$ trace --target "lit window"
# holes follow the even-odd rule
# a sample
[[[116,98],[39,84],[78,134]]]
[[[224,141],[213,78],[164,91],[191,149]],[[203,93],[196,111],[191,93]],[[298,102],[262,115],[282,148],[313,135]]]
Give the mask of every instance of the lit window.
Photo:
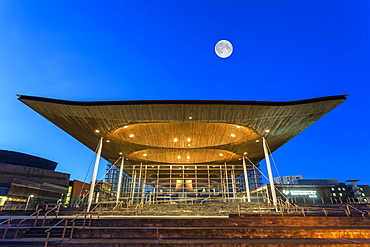
[[[177,142],[179,140],[176,138],[174,138],[174,142]]]
[[[182,157],[180,156],[176,157],[179,159]]]
[[[365,193],[362,193],[362,196],[365,196]]]
[[[234,134],[229,135],[232,137],[236,137],[236,135]]]
[[[338,188],[338,191],[341,191],[341,188]]]
[[[340,194],[338,195],[342,197],[344,195],[342,193],[338,193]]]
[[[332,193],[333,196],[336,196],[336,193]]]
[[[191,142],[191,138],[187,138],[187,142]]]
[[[333,191],[336,189],[332,188],[330,189]]]
[[[134,137],[134,134],[130,134],[129,137]]]

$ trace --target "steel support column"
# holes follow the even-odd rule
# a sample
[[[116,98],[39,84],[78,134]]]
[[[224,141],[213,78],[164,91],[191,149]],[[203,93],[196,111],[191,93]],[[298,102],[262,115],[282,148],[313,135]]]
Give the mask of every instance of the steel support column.
[[[120,171],[119,175],[118,184],[117,190],[116,203],[120,202],[119,201],[119,200],[121,193],[122,176],[123,175],[124,159],[125,159],[122,155],[121,160]]]
[[[271,168],[270,160],[269,158],[269,154],[267,146],[267,142],[265,138],[263,136],[263,146],[266,162],[268,173],[270,185],[272,198],[273,200],[273,204],[275,208],[276,211],[278,211],[277,204],[277,200],[275,188],[272,171]]]
[[[91,205],[93,197],[95,186],[96,180],[99,164],[103,142],[103,137],[101,137],[99,142],[98,147],[97,153],[95,159],[95,163],[93,172],[92,176],[92,180],[91,182],[89,195],[88,199],[88,203],[87,212],[89,212]]]
[[[245,187],[247,195],[247,201],[250,202],[251,202],[250,193],[249,183],[247,170],[246,165],[245,157],[243,157],[243,167],[244,173]]]

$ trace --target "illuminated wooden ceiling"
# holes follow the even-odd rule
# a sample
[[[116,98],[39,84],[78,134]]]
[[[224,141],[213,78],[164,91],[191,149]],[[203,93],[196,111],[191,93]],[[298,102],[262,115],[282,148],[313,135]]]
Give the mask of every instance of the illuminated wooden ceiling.
[[[101,136],[105,139],[102,155],[106,160],[113,162],[118,159],[121,155],[127,158],[129,162],[142,162],[148,165],[155,164],[180,164],[240,163],[240,158],[246,154],[254,162],[258,162],[264,158],[261,140],[262,136],[266,137],[272,152],[274,151],[341,103],[346,100],[346,96],[341,95],[297,101],[283,102],[239,101],[196,101],[192,100],[164,101],[120,101],[98,102],[82,102],[59,100],[29,96],[20,96],[18,99],[94,151]]]

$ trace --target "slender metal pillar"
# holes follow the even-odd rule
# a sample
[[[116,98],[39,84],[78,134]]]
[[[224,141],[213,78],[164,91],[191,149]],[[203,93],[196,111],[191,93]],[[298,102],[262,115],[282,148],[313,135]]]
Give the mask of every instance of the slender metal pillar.
[[[231,174],[231,178],[232,186],[233,196],[231,197],[236,198],[236,190],[235,175],[235,168],[236,167],[232,166]]]
[[[96,180],[99,164],[103,142],[103,137],[101,137],[99,142],[98,147],[97,153],[95,159],[95,163],[93,172],[92,176],[92,180],[91,182],[89,195],[88,199],[88,203],[87,212],[89,212],[91,205],[93,197],[95,186]]]
[[[272,172],[271,167],[268,150],[267,147],[267,143],[264,137],[263,138],[263,146],[266,162],[268,173],[270,185],[272,198],[273,200],[273,204],[276,210],[277,212],[278,210],[277,205],[277,201],[275,187]]]
[[[209,198],[211,194],[210,177],[209,165],[207,166],[208,176],[208,184]]]
[[[197,170],[197,166],[193,166],[195,167],[195,178],[194,182],[195,180],[196,194],[196,200],[197,202],[198,192],[198,177]]]
[[[133,170],[132,173],[133,173],[132,177],[131,192],[131,199],[132,203],[134,202],[134,198],[136,185],[136,173],[137,173],[135,169],[135,166],[133,166]]]
[[[117,190],[116,203],[120,202],[119,201],[119,200],[121,193],[122,176],[123,175],[124,159],[126,158],[122,157],[121,158],[120,173],[119,172],[118,186]]]
[[[138,192],[137,197],[138,199],[141,198],[141,186],[143,178],[142,177],[143,171],[142,173],[143,167],[142,162],[140,163],[139,174],[138,179],[137,190]]]
[[[170,202],[172,201],[172,170],[173,166],[171,164],[170,167],[170,171],[169,184],[169,188]]]
[[[147,174],[147,166],[145,166],[145,169],[142,181],[142,192],[141,203],[143,203],[145,198],[145,186]]]
[[[220,164],[220,186],[222,194],[222,198],[225,198],[225,188],[223,178],[222,166]]]
[[[228,178],[227,165],[225,161],[225,179],[226,193],[227,193],[226,196],[228,198],[230,197],[229,190],[229,182]]]
[[[243,167],[244,173],[245,187],[247,195],[247,201],[250,202],[251,202],[250,193],[250,191],[248,177],[246,165],[245,157],[243,157]]]

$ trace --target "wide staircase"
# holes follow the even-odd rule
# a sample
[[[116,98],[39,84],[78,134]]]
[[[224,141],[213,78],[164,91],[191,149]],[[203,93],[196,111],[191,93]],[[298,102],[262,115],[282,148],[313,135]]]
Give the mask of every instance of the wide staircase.
[[[283,212],[267,205],[222,203],[218,204],[181,204],[165,204],[146,205],[142,208],[135,206],[129,216],[122,214],[128,210],[115,209],[113,213],[109,214],[103,210],[94,214],[81,214],[76,218],[78,211],[62,210],[57,218],[52,214],[45,221],[42,217],[38,219],[32,218],[25,220],[17,232],[18,224],[22,217],[11,220],[4,240],[0,242],[0,246],[45,246],[46,239],[46,246],[173,246],[296,246],[344,246],[348,247],[357,246],[370,246],[370,219],[367,205],[336,205],[331,207],[320,205],[303,208],[292,208]],[[4,235],[5,228],[3,223],[0,227],[0,237]],[[63,215],[68,211],[71,216]],[[47,241],[47,229],[50,233]]]

